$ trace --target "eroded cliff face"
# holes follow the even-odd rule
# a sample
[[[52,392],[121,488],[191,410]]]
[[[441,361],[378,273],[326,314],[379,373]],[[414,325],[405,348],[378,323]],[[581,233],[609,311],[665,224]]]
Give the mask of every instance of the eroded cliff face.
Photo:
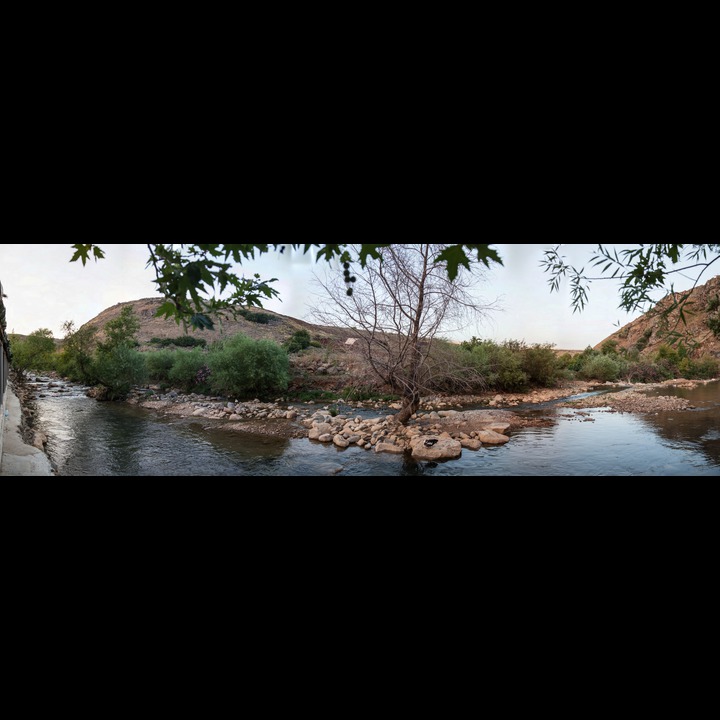
[[[716,298],[720,298],[720,275],[717,275],[690,293],[689,302],[693,305],[686,305],[685,312],[686,326],[680,318],[677,310],[673,310],[667,318],[661,318],[661,312],[672,304],[672,298],[668,296],[657,304],[656,308],[631,322],[596,345],[599,350],[608,339],[617,342],[617,348],[630,350],[635,347],[639,349],[641,356],[650,356],[656,353],[660,345],[664,343],[669,344],[669,333],[675,330],[691,341],[693,348],[689,354],[696,358],[706,354],[720,358],[720,340],[708,325],[708,321],[718,321],[719,311]],[[677,293],[678,299],[688,294],[687,292]]]

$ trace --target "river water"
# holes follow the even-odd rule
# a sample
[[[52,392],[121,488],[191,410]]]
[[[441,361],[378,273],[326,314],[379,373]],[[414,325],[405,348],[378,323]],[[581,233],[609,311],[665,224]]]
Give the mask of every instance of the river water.
[[[437,463],[415,462],[404,456],[374,453],[353,446],[343,449],[305,439],[283,439],[215,430],[207,419],[169,417],[125,403],[101,403],[86,397],[82,388],[61,383],[50,389],[46,378],[38,378],[37,424],[49,437],[47,452],[58,475],[177,476],[327,476],[331,475],[532,476],[720,476],[720,381],[692,389],[663,389],[661,394],[676,394],[689,399],[696,406],[695,410],[648,414],[613,413],[601,408],[584,410],[582,416],[567,408],[555,408],[556,402],[520,410],[525,414],[553,418],[551,427],[531,427],[513,431],[509,444],[472,451],[464,450],[460,459]]]

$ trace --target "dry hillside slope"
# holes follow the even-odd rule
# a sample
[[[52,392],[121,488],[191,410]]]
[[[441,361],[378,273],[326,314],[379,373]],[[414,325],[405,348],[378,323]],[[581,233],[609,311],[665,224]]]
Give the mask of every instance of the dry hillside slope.
[[[630,350],[635,347],[639,348],[642,356],[653,356],[661,344],[668,343],[668,332],[674,329],[690,338],[697,344],[690,354],[696,358],[705,354],[720,358],[720,340],[706,324],[709,319],[718,317],[718,309],[710,310],[712,300],[720,295],[720,276],[715,276],[703,285],[696,288],[692,292],[690,300],[694,305],[686,307],[685,314],[687,322],[687,327],[679,319],[677,310],[673,311],[665,321],[659,316],[659,312],[652,311],[634,320],[596,345],[594,349],[599,349],[608,340],[616,341],[618,348]],[[656,310],[661,311],[672,303],[668,296],[657,304]],[[689,293],[677,293],[680,297]]]
[[[198,330],[188,327],[187,334],[194,337],[204,339],[209,343],[241,333],[257,340],[266,339],[281,343],[291,338],[294,333],[300,330],[307,330],[313,338],[325,343],[333,341],[344,343],[347,338],[352,337],[352,332],[346,329],[318,326],[264,309],[254,308],[249,311],[254,314],[262,313],[273,317],[266,325],[250,321],[239,315],[236,319],[216,319],[215,330]],[[160,297],[120,303],[105,310],[84,325],[99,328],[99,338],[103,337],[103,329],[108,322],[118,317],[125,306],[132,306],[140,322],[140,329],[136,336],[141,345],[141,349],[148,345],[153,338],[173,338],[186,334],[182,324],[178,325],[174,320],[155,316],[157,309],[165,301]]]

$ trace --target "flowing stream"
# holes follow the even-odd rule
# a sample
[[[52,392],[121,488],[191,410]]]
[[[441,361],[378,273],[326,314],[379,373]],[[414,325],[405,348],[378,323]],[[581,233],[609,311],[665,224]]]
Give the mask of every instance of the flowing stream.
[[[551,427],[529,427],[512,432],[510,443],[497,447],[484,447],[477,451],[464,450],[460,459],[437,463],[413,461],[408,457],[366,451],[353,446],[343,449],[305,439],[283,439],[212,429],[212,420],[168,417],[125,403],[101,403],[86,397],[83,388],[44,378],[36,378],[37,425],[49,436],[47,452],[58,475],[179,476],[242,476],[251,475],[314,476],[344,475],[559,476],[720,476],[720,380],[693,389],[667,388],[661,392],[688,398],[697,409],[650,414],[611,413],[602,408],[583,410],[584,416],[566,408],[555,408],[556,402],[513,408],[517,412],[555,419]]]

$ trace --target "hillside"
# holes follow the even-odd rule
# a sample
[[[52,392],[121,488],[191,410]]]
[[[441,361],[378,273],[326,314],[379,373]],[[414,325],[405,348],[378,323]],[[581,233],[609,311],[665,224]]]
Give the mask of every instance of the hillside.
[[[720,296],[720,276],[716,276],[703,285],[695,288],[690,299],[693,304],[685,309],[687,327],[680,321],[676,309],[665,320],[658,316],[660,312],[671,304],[672,299],[668,296],[658,303],[655,311],[649,312],[629,323],[596,345],[595,349],[599,350],[604,343],[610,340],[617,342],[617,348],[629,350],[635,347],[639,349],[641,356],[653,356],[661,344],[668,342],[668,332],[674,329],[692,339],[697,345],[689,354],[696,358],[705,354],[720,358],[720,338],[716,337],[706,323],[711,318],[718,318],[718,308],[712,309],[711,301]],[[689,293],[678,293],[681,297]]]
[[[188,327],[187,334],[193,337],[204,339],[209,343],[241,333],[257,340],[266,339],[281,343],[290,338],[298,330],[307,330],[313,338],[325,343],[333,341],[344,343],[347,338],[352,337],[352,331],[342,328],[333,328],[318,326],[264,309],[254,308],[248,311],[253,315],[265,315],[273,318],[266,324],[250,321],[240,316],[235,319],[215,318],[215,330],[198,330]],[[159,298],[148,298],[117,304],[105,310],[83,326],[97,327],[100,331],[98,338],[103,338],[103,328],[110,321],[118,317],[125,306],[132,306],[141,323],[137,338],[141,345],[141,350],[150,349],[150,341],[154,338],[173,338],[186,334],[182,324],[178,325],[174,320],[154,316],[157,310],[164,300]]]
[[[216,341],[241,333],[256,340],[270,340],[281,344],[290,339],[298,330],[306,330],[320,346],[308,348],[304,353],[290,355],[292,375],[291,388],[295,390],[321,390],[336,391],[350,387],[377,386],[377,381],[368,365],[362,357],[359,346],[345,343],[349,339],[355,337],[351,329],[316,325],[264,309],[254,308],[247,311],[253,315],[264,315],[270,319],[267,323],[253,322],[239,315],[236,319],[216,319],[215,330],[195,330],[189,327],[186,334],[199,339],[205,339],[209,345]],[[160,298],[147,298],[118,304],[102,312],[83,326],[98,327],[98,339],[104,339],[103,329],[107,322],[118,317],[125,306],[132,306],[140,321],[140,329],[136,336],[142,352],[157,350],[159,346],[150,342],[154,338],[168,339],[176,338],[185,334],[182,324],[178,325],[173,319],[155,317],[155,313],[164,300]]]

